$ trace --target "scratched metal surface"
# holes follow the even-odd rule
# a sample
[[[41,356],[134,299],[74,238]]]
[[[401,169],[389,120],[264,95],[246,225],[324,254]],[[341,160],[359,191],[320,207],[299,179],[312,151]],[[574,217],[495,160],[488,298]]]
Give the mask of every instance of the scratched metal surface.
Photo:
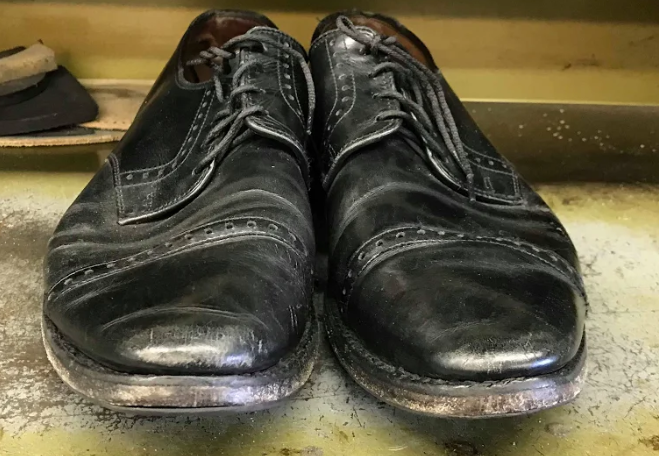
[[[33,164],[24,156],[7,156],[0,153],[0,210],[0,455],[124,455],[256,455],[260,456],[407,455],[473,456],[478,455],[598,455],[659,455],[659,209],[659,185],[586,182],[555,182],[536,185],[564,222],[579,249],[592,306],[587,327],[589,342],[589,377],[585,390],[574,404],[527,417],[479,421],[442,420],[416,416],[398,411],[371,398],[345,376],[326,346],[310,382],[294,400],[271,410],[227,417],[144,418],[127,416],[103,410],[68,391],[51,370],[42,348],[39,331],[41,296],[41,261],[48,238],[60,216],[88,180],[97,162],[95,154],[74,160],[65,154]],[[572,170],[593,168],[574,158]],[[571,171],[559,162],[554,177]],[[50,172],[34,171],[46,167]]]

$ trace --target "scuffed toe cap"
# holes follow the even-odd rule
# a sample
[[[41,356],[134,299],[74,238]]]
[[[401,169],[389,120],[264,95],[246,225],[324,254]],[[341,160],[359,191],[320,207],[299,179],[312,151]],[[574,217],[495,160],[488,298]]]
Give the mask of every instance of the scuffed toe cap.
[[[46,301],[44,311],[61,334],[86,355],[98,362],[121,372],[151,374],[191,375],[195,374],[222,375],[251,373],[271,367],[296,347],[303,333],[309,314],[312,283],[308,261],[304,254],[267,237],[250,237],[221,243],[201,246],[111,273],[56,294]]]
[[[347,322],[373,352],[394,365],[416,374],[443,379],[483,381],[539,375],[560,369],[574,357],[582,341],[585,313],[584,297],[572,280],[567,263],[551,264],[533,253],[492,242],[473,242],[468,240],[406,247],[388,252],[372,262],[358,277],[351,291],[345,317]]]

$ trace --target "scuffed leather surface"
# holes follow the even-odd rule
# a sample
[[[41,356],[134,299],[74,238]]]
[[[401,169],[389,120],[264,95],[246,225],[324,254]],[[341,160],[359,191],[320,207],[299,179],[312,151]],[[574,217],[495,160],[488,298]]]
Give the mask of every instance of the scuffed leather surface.
[[[133,373],[203,374],[231,374],[252,372],[270,367],[297,345],[309,317],[312,286],[311,266],[315,248],[306,177],[299,163],[300,152],[286,143],[254,133],[234,148],[210,173],[206,183],[178,208],[131,223],[120,225],[123,216],[118,189],[136,211],[152,212],[157,202],[177,198],[188,191],[188,169],[207,152],[200,145],[210,119],[220,107],[208,84],[191,84],[178,79],[182,73],[178,50],[159,78],[133,125],[110,159],[85,188],[61,220],[51,240],[45,264],[46,287],[45,314],[67,339],[90,357],[117,370]],[[271,113],[286,123],[290,117],[277,112],[279,92],[271,92]],[[170,181],[152,171],[170,167],[173,159],[177,162]],[[298,143],[305,144],[307,138],[294,126],[286,125]],[[181,155],[191,131],[195,131],[192,147],[178,163]],[[305,94],[304,79],[295,82]],[[302,98],[302,112],[307,109]]]
[[[339,162],[334,145],[328,144],[325,135],[317,137],[324,174],[335,167],[326,183],[329,239],[329,294],[341,309],[344,321],[375,354],[411,373],[443,379],[482,381],[537,375],[558,370],[574,357],[583,338],[586,302],[576,252],[562,225],[542,200],[487,140],[444,80],[445,94],[475,174],[475,201],[469,201],[464,180],[455,172],[453,182],[436,175],[426,158],[415,152],[396,129],[380,133]],[[336,30],[319,35],[309,52],[319,100],[316,123],[344,133],[336,142],[369,132],[357,121],[341,130],[333,113],[337,61],[362,74],[372,71],[378,57],[363,58],[356,49],[335,56],[326,52],[330,42],[353,41]],[[361,119],[374,119],[384,106],[365,97],[356,109]],[[368,94],[375,82],[369,81],[356,88]],[[333,17],[321,22],[321,31]]]

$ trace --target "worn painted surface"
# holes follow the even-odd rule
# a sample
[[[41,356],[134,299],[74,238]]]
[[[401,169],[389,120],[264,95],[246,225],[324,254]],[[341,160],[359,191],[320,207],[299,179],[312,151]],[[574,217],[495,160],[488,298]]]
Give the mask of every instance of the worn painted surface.
[[[39,326],[41,299],[41,262],[47,240],[58,219],[90,177],[84,166],[71,164],[68,172],[25,172],[19,160],[13,167],[18,171],[0,173],[0,455],[235,455],[322,456],[345,455],[425,455],[469,456],[480,455],[560,456],[659,455],[659,223],[659,186],[586,183],[579,184],[559,183],[539,185],[540,191],[563,220],[580,253],[591,305],[587,331],[589,342],[589,380],[580,398],[571,405],[527,417],[479,421],[439,420],[400,412],[369,397],[345,376],[326,347],[310,382],[295,400],[263,412],[220,417],[143,418],[126,416],[98,408],[67,390],[49,366],[41,344]]]

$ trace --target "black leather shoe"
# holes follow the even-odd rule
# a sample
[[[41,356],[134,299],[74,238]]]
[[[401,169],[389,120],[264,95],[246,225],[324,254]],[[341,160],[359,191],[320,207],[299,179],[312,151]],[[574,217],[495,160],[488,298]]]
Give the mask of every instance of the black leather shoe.
[[[63,380],[76,391],[112,408],[161,413],[172,413],[261,408],[299,390],[311,372],[319,336],[311,306],[314,239],[308,193],[309,167],[305,150],[313,113],[314,91],[303,48],[264,17],[250,12],[210,11],[195,19],[152,89],[133,124],[106,163],[64,215],[50,243],[47,257],[43,331],[48,357]]]
[[[584,324],[586,301],[575,250],[562,226],[548,207],[486,139],[437,69],[426,46],[412,33],[390,17],[366,13],[333,14],[319,23],[309,55],[318,98],[315,126],[326,195],[329,238],[329,298],[325,308],[330,339],[338,358],[353,378],[376,397],[403,408],[432,415],[471,417],[519,414],[554,406],[575,398],[582,386],[585,355]]]

